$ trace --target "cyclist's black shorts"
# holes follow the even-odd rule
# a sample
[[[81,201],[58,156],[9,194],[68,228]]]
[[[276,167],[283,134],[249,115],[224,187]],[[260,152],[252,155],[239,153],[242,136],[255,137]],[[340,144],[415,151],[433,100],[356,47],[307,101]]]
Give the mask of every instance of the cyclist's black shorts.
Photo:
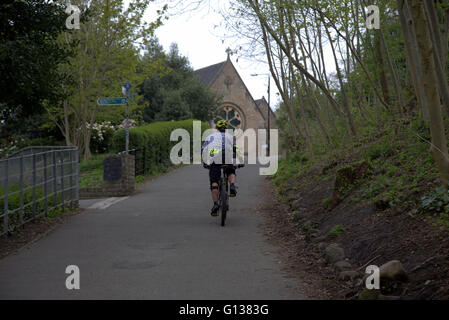
[[[221,164],[217,164],[213,163],[210,167],[209,172],[210,182],[212,186],[212,183],[219,183],[221,176]],[[231,164],[232,165],[227,165],[227,167],[225,170],[225,171],[228,176],[232,174],[235,174],[236,170],[235,171],[235,166]]]

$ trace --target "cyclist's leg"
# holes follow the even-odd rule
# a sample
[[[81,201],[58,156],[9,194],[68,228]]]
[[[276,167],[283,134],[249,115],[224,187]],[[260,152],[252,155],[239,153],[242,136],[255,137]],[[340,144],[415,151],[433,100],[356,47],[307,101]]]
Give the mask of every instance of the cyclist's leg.
[[[230,184],[230,195],[231,197],[235,197],[237,193],[235,185],[236,177],[235,168],[233,165],[229,165],[226,170],[226,172],[228,176],[228,180]]]
[[[219,187],[218,183],[215,183],[215,182],[211,184],[211,191],[212,199],[214,203],[218,202],[218,193]]]
[[[219,183],[221,176],[220,166],[219,166],[215,164],[211,164],[209,171],[211,190],[212,199],[214,203],[218,202],[218,193]]]
[[[234,184],[236,180],[236,173],[235,166],[231,165],[228,165],[227,169],[226,167],[226,175],[227,173],[229,183]]]

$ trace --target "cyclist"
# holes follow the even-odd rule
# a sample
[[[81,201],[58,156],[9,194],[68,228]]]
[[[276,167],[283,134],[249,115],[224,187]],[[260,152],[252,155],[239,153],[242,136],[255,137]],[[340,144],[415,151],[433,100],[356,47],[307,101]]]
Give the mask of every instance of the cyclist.
[[[216,123],[216,128],[218,131],[207,137],[202,147],[202,152],[203,166],[209,170],[210,185],[212,197],[214,204],[211,210],[211,216],[218,216],[219,205],[218,202],[218,195],[219,183],[221,176],[221,166],[225,163],[227,166],[225,170],[230,184],[230,197],[235,197],[237,193],[235,183],[236,177],[234,164],[225,162],[233,162],[233,160],[229,161],[230,160],[226,155],[232,154],[232,159],[236,159],[237,155],[240,164],[239,167],[243,167],[243,157],[238,149],[233,136],[226,132],[229,126],[225,120],[221,120]]]

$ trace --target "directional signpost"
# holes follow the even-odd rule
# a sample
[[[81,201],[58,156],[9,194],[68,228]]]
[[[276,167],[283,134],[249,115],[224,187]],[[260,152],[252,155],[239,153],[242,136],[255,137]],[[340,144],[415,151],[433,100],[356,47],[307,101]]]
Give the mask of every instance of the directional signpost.
[[[127,97],[126,102],[127,109],[126,110],[126,144],[126,153],[128,156],[129,152],[129,102],[128,104],[129,98],[129,93],[131,88],[131,84],[128,82],[126,82],[123,87],[122,90],[123,92],[124,90]]]
[[[98,105],[105,106],[124,105],[126,105],[127,101],[127,98],[101,98],[97,100]]]
[[[126,105],[126,154],[129,154],[129,101],[131,85],[129,82],[126,82],[122,88],[122,90],[123,94],[127,96],[125,97],[113,98],[101,98],[97,100],[97,104],[103,106],[107,106]]]

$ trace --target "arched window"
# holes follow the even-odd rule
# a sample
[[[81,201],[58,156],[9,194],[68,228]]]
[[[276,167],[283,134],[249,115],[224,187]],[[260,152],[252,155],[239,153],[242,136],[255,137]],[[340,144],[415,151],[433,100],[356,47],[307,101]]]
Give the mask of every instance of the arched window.
[[[214,121],[215,125],[218,121],[222,120],[226,120],[230,126],[229,129],[234,129],[232,130],[240,129],[244,130],[245,125],[244,121],[244,117],[240,110],[234,106],[227,104],[226,104],[219,108],[215,118]]]

